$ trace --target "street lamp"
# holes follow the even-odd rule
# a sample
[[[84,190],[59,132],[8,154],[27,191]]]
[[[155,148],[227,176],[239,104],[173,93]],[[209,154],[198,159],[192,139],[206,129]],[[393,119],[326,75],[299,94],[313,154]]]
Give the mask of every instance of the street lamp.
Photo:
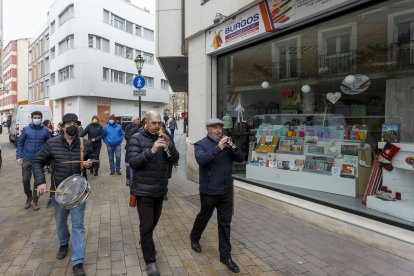
[[[141,75],[141,71],[145,62],[145,59],[140,55],[138,55],[135,59],[134,61],[136,65],[137,71],[138,69],[138,73],[139,77]],[[141,119],[141,96],[139,96],[139,116]]]
[[[170,97],[172,97],[172,113],[174,114],[172,114],[175,119],[175,101],[174,103],[176,96],[174,94]]]

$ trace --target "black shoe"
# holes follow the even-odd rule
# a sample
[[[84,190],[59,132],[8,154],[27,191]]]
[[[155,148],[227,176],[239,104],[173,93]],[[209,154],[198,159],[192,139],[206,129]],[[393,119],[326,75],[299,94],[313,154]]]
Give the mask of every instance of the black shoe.
[[[199,242],[195,241],[191,241],[191,246],[192,250],[196,252],[197,253],[201,253],[201,246]]]
[[[94,172],[94,170],[92,169],[90,169],[90,173],[93,174]]]
[[[227,257],[229,258],[221,259],[220,258],[220,262],[226,265],[229,270],[235,273],[241,272],[240,271],[240,270],[237,264],[233,261],[231,257]]]
[[[114,175],[115,173],[116,172],[111,170],[110,173],[110,175]]]
[[[116,171],[117,175],[121,175],[121,171]]]
[[[77,276],[85,276],[85,272],[83,268],[83,264],[81,263],[79,264],[77,264],[73,266],[74,275]]]
[[[98,176],[98,171],[96,170],[95,169],[94,176]]]
[[[59,248],[59,250],[56,255],[56,259],[61,260],[65,258],[67,254],[68,249],[68,245],[61,245]]]

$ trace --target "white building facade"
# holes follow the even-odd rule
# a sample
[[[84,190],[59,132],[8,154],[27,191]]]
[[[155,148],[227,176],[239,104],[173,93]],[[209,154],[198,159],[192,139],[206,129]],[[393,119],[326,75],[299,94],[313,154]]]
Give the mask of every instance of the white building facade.
[[[134,60],[137,55],[143,56],[146,61],[142,70],[142,74],[146,79],[146,96],[142,97],[142,116],[146,111],[154,109],[163,112],[164,106],[168,101],[169,95],[168,87],[164,86],[165,78],[154,57],[155,41],[155,20],[154,16],[126,1],[120,0],[115,1],[107,0],[102,1],[94,0],[57,0],[50,8],[48,16],[50,44],[49,54],[50,64],[50,99],[54,101],[53,108],[55,125],[65,113],[72,112],[78,114],[81,121],[86,125],[93,115],[98,115],[101,120],[105,119],[104,113],[108,112],[117,116],[131,116],[138,115],[138,98],[132,94],[134,89],[132,82],[137,72]]]

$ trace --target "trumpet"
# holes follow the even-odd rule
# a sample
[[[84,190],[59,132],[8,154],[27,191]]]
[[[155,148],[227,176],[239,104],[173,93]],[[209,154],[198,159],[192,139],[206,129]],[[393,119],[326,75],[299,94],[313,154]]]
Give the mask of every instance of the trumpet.
[[[169,158],[171,157],[171,153],[167,145],[167,147],[164,148],[164,151],[168,159]],[[161,139],[163,139],[164,131],[161,127],[159,131],[158,130],[159,139],[163,138]]]
[[[238,151],[238,146],[234,144],[231,140],[228,140],[224,143],[230,146],[233,151]]]

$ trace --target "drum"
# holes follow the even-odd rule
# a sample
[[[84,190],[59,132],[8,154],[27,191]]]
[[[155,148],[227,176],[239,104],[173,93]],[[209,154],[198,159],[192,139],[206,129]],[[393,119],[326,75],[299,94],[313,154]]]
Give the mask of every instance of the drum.
[[[65,209],[69,210],[77,207],[87,200],[89,196],[90,192],[90,185],[84,177],[80,175],[72,175],[61,182],[59,186],[57,187],[56,192],[55,199],[60,206]]]

